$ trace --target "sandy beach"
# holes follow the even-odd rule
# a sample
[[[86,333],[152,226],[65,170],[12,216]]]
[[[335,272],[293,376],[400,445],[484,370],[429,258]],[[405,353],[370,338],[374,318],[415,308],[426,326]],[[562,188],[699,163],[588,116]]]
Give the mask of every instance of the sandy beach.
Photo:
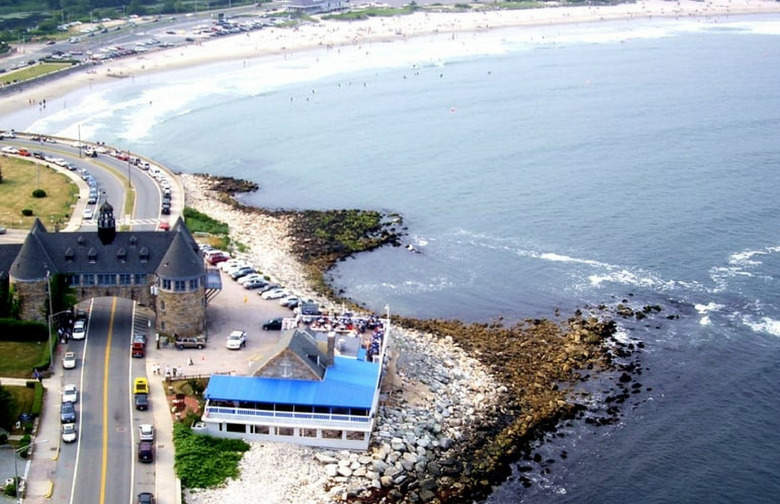
[[[720,18],[740,14],[780,13],[780,3],[768,0],[716,0],[705,2],[685,0],[676,2],[649,0],[610,6],[551,7],[538,9],[506,10],[485,10],[466,12],[418,12],[412,15],[389,17],[378,17],[357,21],[331,21],[319,19],[316,23],[307,23],[295,28],[269,28],[236,36],[211,39],[88,67],[57,80],[34,86],[27,86],[20,92],[3,98],[0,102],[0,115],[23,109],[44,99],[50,101],[72,91],[115,78],[133,76],[230,60],[244,60],[272,55],[280,55],[327,47],[358,46],[365,43],[403,41],[409,38],[433,34],[481,32],[514,27],[520,30],[536,27],[569,24],[603,23],[609,21],[663,18],[674,19],[698,19],[714,23]]]

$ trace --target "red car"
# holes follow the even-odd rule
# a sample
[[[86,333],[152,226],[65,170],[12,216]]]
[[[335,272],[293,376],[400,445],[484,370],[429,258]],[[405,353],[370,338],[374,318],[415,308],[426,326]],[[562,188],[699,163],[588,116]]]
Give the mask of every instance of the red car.
[[[166,231],[170,230],[170,224],[167,222],[160,222],[159,225],[159,229],[162,230]]]
[[[230,257],[224,254],[212,254],[207,260],[208,264],[215,265],[222,262],[226,261],[230,259]]]

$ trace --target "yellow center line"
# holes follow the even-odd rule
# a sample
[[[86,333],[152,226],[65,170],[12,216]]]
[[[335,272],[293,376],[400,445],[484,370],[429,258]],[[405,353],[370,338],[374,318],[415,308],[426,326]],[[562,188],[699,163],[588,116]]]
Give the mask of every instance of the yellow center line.
[[[100,487],[100,504],[104,504],[105,500],[107,469],[108,441],[108,387],[109,365],[110,353],[115,311],[118,298],[114,297],[112,303],[107,338],[104,363],[103,401],[103,414],[102,421],[103,425],[102,448],[101,482]]]

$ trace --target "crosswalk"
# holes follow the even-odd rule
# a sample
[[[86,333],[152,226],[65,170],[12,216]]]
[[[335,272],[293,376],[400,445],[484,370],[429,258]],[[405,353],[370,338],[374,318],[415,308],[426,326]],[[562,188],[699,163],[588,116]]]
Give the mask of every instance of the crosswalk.
[[[121,219],[117,220],[117,226],[133,226],[131,227],[139,226],[150,227],[154,228],[161,222],[169,222],[166,220],[162,220],[151,218],[145,219]],[[97,219],[88,219],[82,220],[82,227],[97,227]]]

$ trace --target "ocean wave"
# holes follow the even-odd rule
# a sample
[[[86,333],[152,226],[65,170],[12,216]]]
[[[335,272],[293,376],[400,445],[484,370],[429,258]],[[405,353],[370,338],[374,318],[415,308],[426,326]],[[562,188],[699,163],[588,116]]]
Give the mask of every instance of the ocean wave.
[[[769,334],[775,336],[780,336],[780,320],[775,320],[765,316],[758,321],[754,321],[747,317],[743,317],[743,323],[754,331]]]

